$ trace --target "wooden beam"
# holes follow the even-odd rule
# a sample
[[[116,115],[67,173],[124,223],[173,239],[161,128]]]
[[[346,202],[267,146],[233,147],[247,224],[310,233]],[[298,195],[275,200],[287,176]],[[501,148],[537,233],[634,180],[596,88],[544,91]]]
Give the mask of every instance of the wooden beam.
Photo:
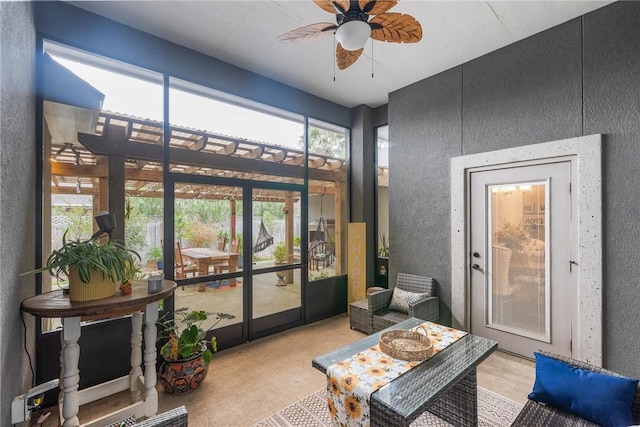
[[[51,193],[53,194],[76,195],[86,195],[97,196],[98,192],[97,188],[90,188],[82,187],[79,194],[75,186],[66,186],[64,187],[53,187]],[[99,212],[99,210],[95,213]]]
[[[196,152],[184,149],[170,148],[170,159],[171,163],[208,168],[215,168],[252,173],[261,173],[269,175],[302,178],[302,169],[298,166],[283,163],[275,163],[253,159],[249,159],[204,152]],[[150,144],[131,143],[126,140],[115,137],[111,131],[104,136],[80,133],[77,138],[92,154],[109,156],[114,155],[120,155],[126,158],[139,159],[158,162],[162,162],[162,146]],[[337,181],[345,179],[345,173],[336,171],[309,169],[309,178],[329,181]],[[323,164],[324,160],[320,158],[316,160]]]
[[[107,170],[106,165],[75,165],[70,163],[58,162],[51,162],[51,175],[72,176],[93,177],[98,178],[107,176]]]

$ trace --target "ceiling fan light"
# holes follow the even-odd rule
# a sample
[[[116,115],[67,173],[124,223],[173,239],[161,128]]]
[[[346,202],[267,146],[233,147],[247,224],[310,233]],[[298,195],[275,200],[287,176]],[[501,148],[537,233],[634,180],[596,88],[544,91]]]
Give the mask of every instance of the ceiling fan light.
[[[367,22],[356,20],[352,20],[344,23],[337,28],[335,35],[336,39],[342,46],[345,50],[354,51],[363,48],[371,33],[371,28]]]

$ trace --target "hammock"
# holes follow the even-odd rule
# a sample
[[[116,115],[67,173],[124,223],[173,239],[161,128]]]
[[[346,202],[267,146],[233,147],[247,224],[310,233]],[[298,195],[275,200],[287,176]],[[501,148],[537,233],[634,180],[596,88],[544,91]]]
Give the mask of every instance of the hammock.
[[[263,219],[261,219],[260,230],[255,244],[252,250],[254,255],[255,254],[264,250],[273,244],[274,240],[273,236],[269,234],[264,225]]]
[[[323,217],[320,217],[318,223],[314,237],[311,243],[316,242],[328,242],[330,238],[326,224],[326,223]]]

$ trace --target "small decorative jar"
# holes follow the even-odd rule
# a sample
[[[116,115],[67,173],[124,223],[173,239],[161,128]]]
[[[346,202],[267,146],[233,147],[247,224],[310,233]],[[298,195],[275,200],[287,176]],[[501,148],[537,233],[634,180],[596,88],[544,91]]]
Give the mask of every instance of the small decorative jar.
[[[148,292],[151,293],[156,293],[161,291],[163,286],[163,276],[151,276],[148,280]]]

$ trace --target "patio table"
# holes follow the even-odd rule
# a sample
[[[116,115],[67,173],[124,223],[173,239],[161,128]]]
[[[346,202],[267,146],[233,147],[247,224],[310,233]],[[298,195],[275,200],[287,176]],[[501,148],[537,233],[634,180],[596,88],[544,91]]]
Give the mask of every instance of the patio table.
[[[195,262],[198,267],[198,275],[201,277],[208,275],[210,266],[223,263],[228,261],[229,267],[229,272],[235,272],[237,269],[239,254],[234,252],[226,252],[211,248],[188,248],[184,249],[181,249],[181,255]],[[235,285],[237,279],[231,279],[230,284]]]
[[[427,410],[444,420],[456,426],[474,426],[478,425],[476,367],[497,348],[497,342],[468,334],[373,393],[370,399],[370,426],[407,426],[421,414]],[[341,361],[377,344],[382,333],[389,330],[401,329],[406,330],[421,324],[424,320],[412,318],[365,338],[313,359],[312,366],[325,373],[330,365]]]

